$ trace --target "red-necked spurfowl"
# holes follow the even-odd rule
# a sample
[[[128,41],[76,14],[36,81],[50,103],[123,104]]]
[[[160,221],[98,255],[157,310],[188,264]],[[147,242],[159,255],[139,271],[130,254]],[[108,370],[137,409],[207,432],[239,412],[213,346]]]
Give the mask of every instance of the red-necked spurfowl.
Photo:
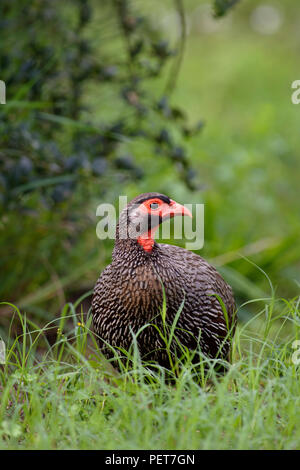
[[[156,324],[163,332],[163,325],[161,311],[163,303],[163,284],[166,301],[166,324],[171,325],[183,301],[183,306],[176,325],[175,334],[180,343],[192,351],[199,350],[207,357],[228,359],[230,348],[230,338],[233,334],[235,326],[235,303],[231,288],[216,270],[198,255],[183,248],[166,244],[159,244],[154,241],[154,232],[162,221],[175,216],[191,216],[190,211],[163,194],[157,193],[145,193],[133,199],[121,213],[116,230],[116,237],[111,264],[105,268],[95,286],[92,304],[94,329],[101,348],[107,357],[111,357],[110,348],[104,347],[105,342],[117,348],[129,349],[133,338],[144,325],[150,324],[139,333],[137,340],[141,357],[147,361],[157,362],[166,367],[170,366],[164,343],[155,327],[150,325]],[[178,343],[174,337],[171,344],[171,350],[181,355],[178,348]]]

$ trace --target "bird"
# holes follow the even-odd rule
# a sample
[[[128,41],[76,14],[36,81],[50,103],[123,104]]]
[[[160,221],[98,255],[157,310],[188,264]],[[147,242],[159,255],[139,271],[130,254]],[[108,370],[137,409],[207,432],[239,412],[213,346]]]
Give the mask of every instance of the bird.
[[[193,361],[199,361],[198,352],[206,358],[230,361],[231,344],[236,325],[236,306],[232,289],[213,266],[197,254],[179,246],[155,242],[155,232],[161,223],[176,216],[187,216],[192,217],[192,213],[183,205],[158,192],[150,192],[141,194],[128,203],[121,213],[116,227],[115,240],[111,263],[102,272],[94,288],[92,302],[93,327],[101,350],[106,358],[112,360],[117,350],[121,356],[123,351],[129,351],[135,337],[141,359],[150,364],[156,364],[171,370],[170,357],[182,357],[182,351],[192,352]],[[170,334],[173,323],[175,327],[169,341],[166,342],[161,332],[167,330]],[[170,342],[170,352],[165,346]],[[166,324],[170,329],[165,329]]]

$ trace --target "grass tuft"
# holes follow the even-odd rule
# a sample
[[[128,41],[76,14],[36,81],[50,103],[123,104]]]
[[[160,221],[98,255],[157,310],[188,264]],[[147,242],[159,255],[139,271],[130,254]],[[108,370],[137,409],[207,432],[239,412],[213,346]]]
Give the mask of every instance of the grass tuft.
[[[18,335],[7,339],[6,363],[0,368],[1,399],[0,414],[0,448],[7,449],[220,449],[297,449],[300,443],[300,431],[298,411],[300,402],[300,388],[298,358],[293,342],[299,338],[299,298],[290,299],[271,298],[267,300],[257,299],[257,314],[246,323],[238,325],[233,344],[232,364],[227,364],[228,372],[220,378],[214,369],[215,362],[201,357],[196,368],[189,353],[178,359],[172,371],[172,382],[166,380],[170,372],[160,366],[142,362],[135,337],[130,352],[122,351],[126,361],[120,361],[120,351],[115,351],[115,359],[119,358],[120,372],[116,372],[101,355],[91,329],[91,316],[76,313],[76,304],[66,304],[59,318],[48,323],[43,329],[39,329],[16,308],[14,321],[20,328]],[[49,345],[48,333],[56,330],[56,341]],[[175,325],[172,334],[177,334]]]

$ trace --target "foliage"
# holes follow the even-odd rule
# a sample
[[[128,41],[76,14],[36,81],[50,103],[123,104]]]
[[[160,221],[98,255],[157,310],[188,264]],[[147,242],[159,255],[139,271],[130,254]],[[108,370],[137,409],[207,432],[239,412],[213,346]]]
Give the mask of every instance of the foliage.
[[[216,17],[221,17],[225,15],[230,8],[231,8],[239,2],[241,0],[215,0],[214,3],[214,12]]]
[[[132,156],[118,154],[120,142],[142,136],[160,154],[166,155],[172,162],[177,162],[187,183],[193,188],[192,175],[184,148],[172,140],[168,129],[169,125],[185,122],[184,112],[170,105],[166,94],[157,99],[147,91],[147,81],[154,79],[162,74],[166,64],[175,53],[169,44],[158,32],[154,31],[146,17],[139,15],[127,0],[102,1],[101,11],[93,0],[79,0],[68,2],[48,1],[42,2],[1,2],[1,42],[7,44],[6,48],[1,49],[0,66],[8,92],[8,105],[1,108],[1,194],[2,206],[6,211],[23,205],[22,195],[33,189],[38,189],[43,198],[43,203],[50,207],[70,198],[80,177],[94,179],[97,184],[110,177],[110,186],[122,183],[123,178],[137,179],[143,177],[143,169],[138,167]],[[101,121],[84,118],[89,113],[84,101],[87,86],[97,86],[95,93],[104,88],[107,94],[113,93],[112,105],[120,109],[116,116],[103,115]],[[102,28],[111,31],[110,40],[97,39],[89,33],[95,21],[100,22]]]

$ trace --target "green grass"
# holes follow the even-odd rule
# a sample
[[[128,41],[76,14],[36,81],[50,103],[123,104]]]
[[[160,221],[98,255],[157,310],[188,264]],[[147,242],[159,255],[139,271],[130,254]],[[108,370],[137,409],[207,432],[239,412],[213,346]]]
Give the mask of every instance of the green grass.
[[[150,369],[140,361],[138,350],[134,347],[120,373],[116,373],[100,355],[94,338],[90,331],[91,317],[76,314],[77,304],[66,304],[59,319],[54,320],[42,329],[38,329],[16,309],[14,322],[22,327],[19,336],[8,341],[7,362],[1,369],[0,448],[5,449],[233,449],[300,449],[300,393],[299,366],[293,363],[293,343],[299,336],[299,298],[290,300],[270,298],[255,301],[256,315],[245,324],[239,324],[233,343],[233,361],[224,377],[217,376],[212,362],[202,358],[198,369],[194,368],[187,357],[186,363],[174,372],[172,384],[165,381],[166,370],[160,367]],[[57,335],[55,343],[51,346],[47,344],[46,333],[54,328]],[[204,366],[210,370],[204,375]]]

